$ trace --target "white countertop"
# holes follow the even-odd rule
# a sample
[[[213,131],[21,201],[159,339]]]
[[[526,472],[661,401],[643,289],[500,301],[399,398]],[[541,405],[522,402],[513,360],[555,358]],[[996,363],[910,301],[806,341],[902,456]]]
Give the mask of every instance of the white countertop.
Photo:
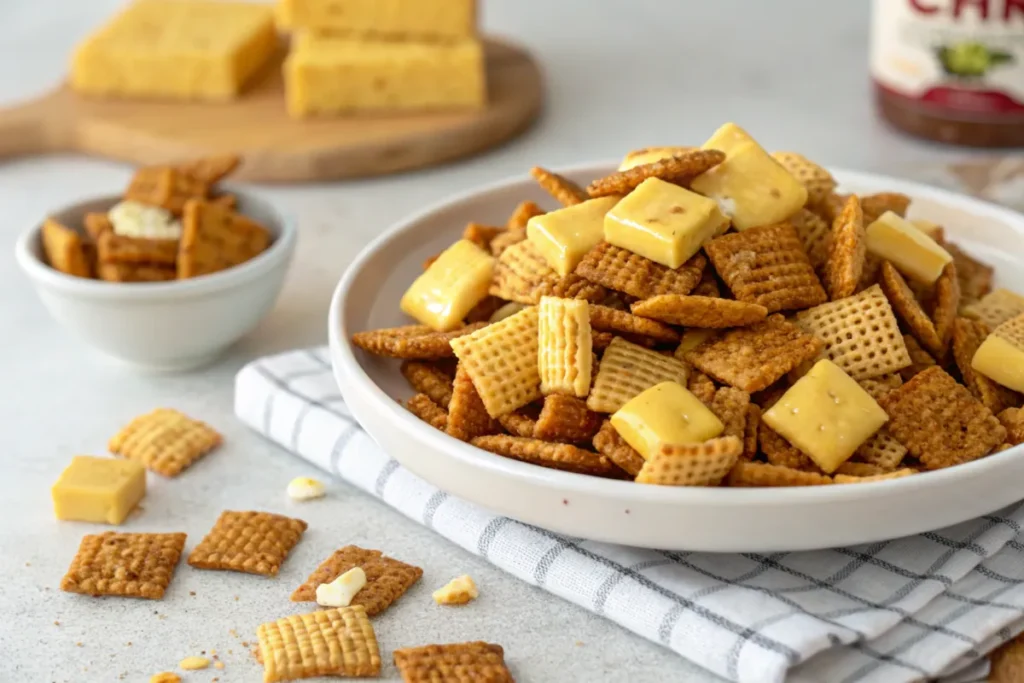
[[[293,475],[315,474],[312,468],[256,437],[232,417],[232,379],[238,367],[264,353],[325,343],[325,312],[335,281],[362,245],[404,214],[446,195],[542,164],[552,166],[620,155],[629,148],[658,144],[698,144],[725,120],[736,120],[771,148],[796,148],[821,163],[889,173],[964,157],[962,152],[916,142],[890,132],[873,114],[866,74],[868,3],[725,0],[705,3],[587,0],[488,0],[486,26],[529,45],[547,68],[548,104],[541,122],[521,139],[475,159],[417,173],[346,183],[257,188],[299,216],[299,250],[283,293],[271,316],[218,363],[195,374],[142,376],[95,355],[52,322],[15,264],[12,249],[16,236],[55,207],[124,186],[131,169],[119,164],[69,155],[0,162],[0,315],[5,349],[0,364],[0,497],[6,512],[0,518],[0,677],[5,683],[143,681],[188,656],[215,648],[227,667],[183,674],[184,681],[260,681],[259,668],[244,647],[259,623],[294,611],[286,597],[319,561],[346,542],[376,548],[426,569],[423,581],[375,623],[385,659],[384,680],[398,680],[389,652],[396,647],[474,639],[501,642],[518,681],[630,681],[711,680],[677,656],[575,606],[511,578],[389,509],[341,484],[333,484],[328,499],[299,506],[286,500],[284,487]],[[54,521],[48,489],[72,454],[105,452],[106,439],[129,418],[158,406],[174,406],[209,421],[225,434],[227,445],[173,481],[151,476],[143,511],[124,527],[136,531],[187,531],[191,548],[223,509],[261,509],[296,514],[311,527],[276,579],[191,569],[182,562],[165,600],[92,599],[61,593],[57,587],[83,535],[100,527]],[[72,43],[117,6],[114,0],[0,2],[0,102],[7,103],[44,91],[60,78]],[[464,609],[437,609],[429,599],[429,591],[461,572],[473,575],[482,598]]]

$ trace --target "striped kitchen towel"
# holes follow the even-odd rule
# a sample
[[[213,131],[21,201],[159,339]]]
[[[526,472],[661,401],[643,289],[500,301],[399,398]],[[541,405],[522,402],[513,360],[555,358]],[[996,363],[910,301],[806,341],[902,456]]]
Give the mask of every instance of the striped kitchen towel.
[[[351,417],[332,377],[326,348],[286,352],[250,363],[237,375],[235,409],[239,418],[264,436],[379,499],[455,543],[517,577],[605,617],[727,679],[745,682],[902,682],[947,677],[952,681],[972,681],[986,677],[986,653],[1024,629],[1024,503],[951,528],[894,541],[820,551],[764,554],[714,554],[659,551],[599,543],[563,536],[498,516],[438,490],[391,460]]]

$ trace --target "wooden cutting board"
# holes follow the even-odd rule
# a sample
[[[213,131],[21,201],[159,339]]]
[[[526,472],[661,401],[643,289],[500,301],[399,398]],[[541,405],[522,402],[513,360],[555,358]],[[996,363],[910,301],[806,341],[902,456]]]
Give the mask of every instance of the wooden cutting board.
[[[286,115],[279,56],[255,85],[235,102],[219,104],[90,99],[78,96],[66,85],[38,99],[14,108],[0,110],[0,158],[51,152],[74,151],[140,164],[157,164],[216,153],[237,153],[244,161],[234,178],[263,182],[291,182],[367,176],[430,166],[488,149],[524,131],[538,116],[543,101],[542,74],[536,62],[523,48],[501,41],[486,38],[489,105],[479,112],[360,116],[296,120]]]

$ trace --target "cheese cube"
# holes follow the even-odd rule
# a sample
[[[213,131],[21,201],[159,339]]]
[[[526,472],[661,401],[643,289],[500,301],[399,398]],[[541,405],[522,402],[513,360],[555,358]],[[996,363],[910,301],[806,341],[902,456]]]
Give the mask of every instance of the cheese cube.
[[[487,296],[494,269],[495,259],[470,240],[460,240],[443,252],[413,283],[403,296],[400,305],[402,311],[424,324],[438,331],[447,331],[459,327],[467,313],[478,303]]]
[[[753,137],[749,135],[746,131],[735,123],[729,122],[721,126],[703,145],[702,149],[716,149],[728,155],[739,146],[748,143],[757,144]]]
[[[674,184],[653,177],[645,180],[629,194],[608,211],[604,218],[604,239],[611,244],[626,249],[670,268],[678,268],[698,251],[705,242],[729,223],[714,201]]]
[[[892,263],[897,269],[909,277],[924,283],[933,284],[941,274],[946,264],[952,261],[952,257],[930,237],[909,221],[891,211],[887,211],[866,228],[866,245],[869,252]]]
[[[395,39],[415,38],[437,40],[448,40],[473,36],[476,32],[476,0],[280,0],[283,14],[287,16],[289,25],[294,28],[359,36],[379,36]]]
[[[367,583],[367,578],[364,570],[357,566],[345,572],[329,583],[318,585],[316,591],[316,601],[320,606],[329,607],[348,607],[355,596]]]
[[[651,387],[635,397],[611,416],[611,424],[623,439],[646,459],[662,444],[679,444],[700,443],[720,435],[725,427],[717,416],[694,395],[678,383],[669,381]]]
[[[87,95],[162,98],[185,100],[227,100],[238,96],[244,86],[275,53],[277,42],[272,10],[269,6],[243,2],[222,2],[214,0],[135,0],[107,25],[85,40],[75,51],[69,80],[73,89]]]
[[[788,390],[763,416],[764,422],[812,459],[824,471],[831,474],[844,462],[888,420],[888,415],[860,385],[835,364],[826,359],[820,361]]]
[[[675,146],[666,146],[664,147],[653,147],[634,150],[628,153],[623,159],[618,168],[619,171],[624,171],[635,167],[652,163],[677,155],[681,155],[697,149],[693,147]]]
[[[975,353],[971,363],[973,369],[992,380],[1017,392],[1024,392],[1024,313],[1001,324],[984,340]]]
[[[703,146],[706,150],[727,147],[725,161],[694,179],[690,185],[692,189],[716,201],[738,230],[780,222],[797,213],[807,202],[807,190],[796,178],[754,141],[741,140],[735,132],[713,146],[714,138]]]
[[[460,605],[465,604],[478,597],[479,595],[478,589],[473,580],[469,575],[463,575],[452,580],[447,584],[433,592],[432,596],[435,602],[440,605]]]
[[[590,200],[530,218],[527,224],[527,236],[551,267],[563,277],[572,273],[584,255],[604,240],[604,224],[605,214],[620,201],[618,197],[610,196]]]
[[[59,519],[120,525],[146,494],[146,483],[145,468],[136,461],[92,456],[75,456],[51,489],[55,515]]]

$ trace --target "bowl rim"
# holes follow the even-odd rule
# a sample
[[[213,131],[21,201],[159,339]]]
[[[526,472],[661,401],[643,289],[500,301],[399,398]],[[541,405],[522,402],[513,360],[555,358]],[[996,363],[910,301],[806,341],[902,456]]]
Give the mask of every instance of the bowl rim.
[[[454,206],[529,180],[527,174],[518,174],[446,197],[400,220],[367,245],[347,267],[333,293],[327,321],[330,352],[335,380],[359,392],[361,400],[370,404],[366,408],[385,412],[393,426],[403,431],[406,437],[452,456],[462,466],[481,468],[549,489],[557,489],[569,493],[599,494],[625,501],[641,501],[658,504],[698,504],[722,508],[745,507],[752,505],[816,505],[824,502],[881,499],[913,487],[944,488],[952,478],[982,477],[1008,460],[1024,456],[1024,444],[957,466],[896,479],[864,483],[854,486],[819,486],[764,488],[638,486],[632,481],[608,479],[547,468],[490,453],[454,438],[430,426],[405,409],[373,381],[359,363],[346,326],[344,313],[351,296],[355,280],[366,264],[390,243],[434,215],[450,209]],[[830,168],[840,185],[847,184],[882,187],[917,198],[927,199],[980,216],[995,218],[1016,226],[1024,236],[1024,216],[1009,209],[953,191],[878,174]],[[616,162],[598,161],[557,168],[556,172],[570,176],[583,173],[600,174],[615,168]]]
[[[234,288],[268,273],[287,261],[297,242],[298,232],[294,219],[275,203],[257,194],[227,184],[223,187],[238,197],[240,203],[253,203],[272,216],[276,230],[275,238],[267,249],[245,263],[217,272],[186,279],[160,282],[122,283],[79,277],[60,272],[44,262],[34,247],[41,238],[42,221],[23,231],[15,242],[15,258],[22,270],[39,285],[78,297],[97,300],[115,300],[140,302],[198,297]],[[122,199],[121,195],[112,194],[84,197],[49,212],[47,216],[73,211],[87,204],[109,201],[113,204]]]

